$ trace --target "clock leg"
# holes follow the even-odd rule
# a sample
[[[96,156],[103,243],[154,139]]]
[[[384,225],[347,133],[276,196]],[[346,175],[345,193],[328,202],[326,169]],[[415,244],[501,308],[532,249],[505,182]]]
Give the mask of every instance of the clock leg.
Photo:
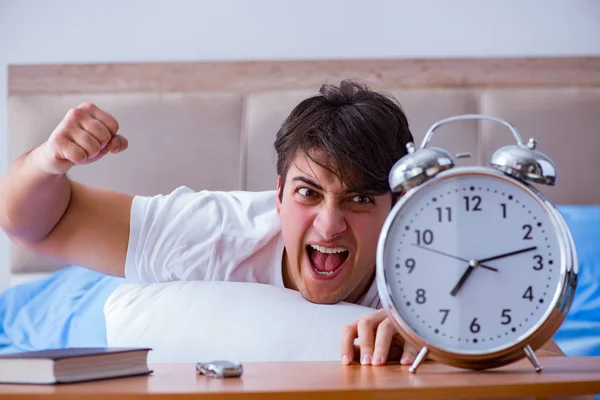
[[[536,372],[541,372],[542,368],[538,361],[538,360],[534,352],[529,345],[526,345],[523,349],[527,357],[534,367]]]
[[[411,366],[410,366],[408,371],[411,373],[415,373],[417,368],[420,364],[426,357],[429,350],[425,345],[419,352],[416,357],[415,360]]]

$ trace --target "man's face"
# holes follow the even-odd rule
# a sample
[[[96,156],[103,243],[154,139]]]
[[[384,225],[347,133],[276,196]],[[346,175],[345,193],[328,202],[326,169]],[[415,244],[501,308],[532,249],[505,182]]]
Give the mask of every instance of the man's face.
[[[382,226],[391,208],[391,194],[377,196],[360,193],[343,185],[337,175],[313,162],[303,153],[299,152],[291,164],[286,178],[281,201],[277,198],[277,209],[281,222],[281,227],[285,248],[283,263],[284,281],[287,287],[299,290],[306,299],[314,303],[332,304],[343,300],[353,302],[358,301],[371,284],[374,272],[378,237]],[[278,192],[282,190],[278,180]]]

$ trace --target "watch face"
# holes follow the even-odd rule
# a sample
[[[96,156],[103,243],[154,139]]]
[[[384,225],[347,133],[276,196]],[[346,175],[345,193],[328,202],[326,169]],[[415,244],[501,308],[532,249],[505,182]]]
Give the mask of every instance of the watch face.
[[[492,174],[474,173],[450,174],[429,183],[400,201],[390,215],[389,230],[384,229],[380,243],[384,245],[377,262],[382,263],[387,289],[394,307],[404,322],[427,343],[447,351],[466,354],[481,354],[494,352],[510,346],[528,336],[549,314],[559,295],[565,261],[564,245],[551,211],[537,197],[509,179]]]

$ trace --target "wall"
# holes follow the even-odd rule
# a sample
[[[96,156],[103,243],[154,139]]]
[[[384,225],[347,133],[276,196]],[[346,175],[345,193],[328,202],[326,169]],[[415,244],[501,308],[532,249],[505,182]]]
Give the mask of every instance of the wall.
[[[7,64],[121,62],[138,61],[351,58],[428,57],[473,57],[600,55],[600,0],[488,0],[416,0],[410,1],[388,0],[286,0],[104,0],[99,2],[75,0],[0,0],[0,171],[4,175],[7,165],[5,154],[6,130]],[[0,236],[0,290],[8,284],[6,239]]]

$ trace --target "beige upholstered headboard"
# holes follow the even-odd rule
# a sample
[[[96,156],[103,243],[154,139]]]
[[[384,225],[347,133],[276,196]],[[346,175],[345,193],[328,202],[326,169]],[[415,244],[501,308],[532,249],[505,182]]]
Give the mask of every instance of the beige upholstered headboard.
[[[551,157],[558,167],[557,187],[543,190],[554,203],[588,204],[600,202],[600,108],[600,58],[542,59],[378,60],[199,63],[159,63],[137,64],[9,66],[9,160],[13,159],[45,140],[67,111],[84,101],[92,101],[119,119],[122,134],[129,138],[130,148],[124,153],[72,171],[72,178],[87,183],[143,195],[166,193],[183,184],[196,189],[239,189],[256,190],[273,189],[276,183],[275,156],[272,145],[278,126],[300,100],[316,92],[323,82],[337,83],[342,78],[361,79],[373,88],[394,94],[406,112],[418,145],[429,126],[440,119],[457,114],[480,113],[503,117],[514,124],[525,140],[531,136],[538,140],[538,149]],[[432,144],[444,147],[453,152],[472,152],[472,160],[460,160],[459,164],[486,164],[496,148],[512,141],[512,136],[500,126],[490,123],[463,122],[445,127],[436,132]],[[13,273],[49,272],[63,265],[12,247],[11,252],[11,269]]]

